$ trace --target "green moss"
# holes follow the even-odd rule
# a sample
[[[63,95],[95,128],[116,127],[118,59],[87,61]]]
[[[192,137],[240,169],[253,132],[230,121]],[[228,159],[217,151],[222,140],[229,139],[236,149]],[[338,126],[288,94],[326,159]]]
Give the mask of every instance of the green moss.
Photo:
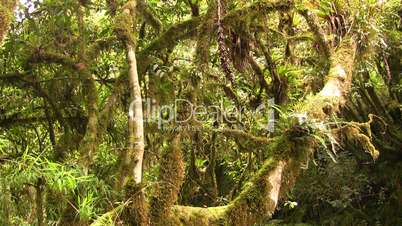
[[[178,220],[179,224],[177,225],[188,226],[197,226],[220,225],[224,225],[224,215],[228,206],[203,208],[199,207],[180,206],[176,206],[172,209],[174,214]]]
[[[9,24],[10,24],[14,9],[16,5],[16,1],[14,0],[1,0],[0,3],[0,44],[1,44],[3,40],[8,29]]]
[[[371,141],[371,139],[370,135],[367,135],[362,132],[362,130],[352,123],[350,126],[347,126],[342,129],[344,135],[349,142],[354,142],[360,145],[363,149],[369,153],[374,160],[378,159],[379,155],[379,152],[375,147]],[[368,133],[371,134],[371,132]]]
[[[170,223],[174,222],[178,225],[192,225],[196,226],[201,225],[217,225],[246,226],[253,225],[261,222],[267,218],[271,217],[276,208],[278,199],[272,196],[273,189],[279,189],[279,198],[287,192],[290,187],[292,187],[299,172],[301,163],[306,159],[306,155],[311,154],[314,144],[310,138],[301,139],[296,142],[292,140],[285,134],[274,139],[270,143],[268,149],[270,156],[274,156],[266,160],[262,167],[257,173],[249,182],[245,184],[239,196],[226,206],[210,208],[200,208],[176,206],[172,208],[176,219],[168,218]]]
[[[134,34],[135,30],[136,8],[136,1],[128,1],[123,7],[121,11],[115,18],[114,30],[119,39],[129,44],[130,45],[135,46],[135,38]]]
[[[128,207],[124,209],[122,218],[126,225],[132,225],[145,226],[149,225],[149,211],[148,207],[143,190],[143,185],[135,183],[134,179],[130,178],[125,185],[124,189],[125,193],[125,199],[131,201]]]
[[[315,96],[311,96],[307,97],[306,101],[303,103],[295,107],[295,112],[303,113],[307,113],[308,119],[312,119],[321,120],[325,118],[332,113],[336,112],[337,108],[336,102],[337,103],[338,102],[338,98],[334,97],[335,98],[327,98],[320,95],[313,95]]]
[[[258,1],[254,3],[247,7],[241,8],[243,9],[235,10],[233,11],[223,18],[223,23],[226,24],[231,24],[235,23],[239,21],[246,21],[256,16],[264,16],[268,13],[274,11],[286,11],[291,9],[293,5],[292,1],[281,1],[273,2],[265,0],[261,0],[263,1]]]
[[[162,24],[160,20],[156,17],[150,9],[147,4],[144,0],[139,0],[138,2],[137,9],[142,15],[146,22],[149,24],[158,32],[162,29]]]
[[[274,156],[279,159],[286,159],[291,156],[294,155],[295,147],[295,143],[289,139],[289,138],[286,134],[281,136],[276,137],[272,140],[272,144],[268,146],[268,152],[270,156]]]
[[[273,188],[269,180],[271,173],[280,165],[279,161],[271,158],[265,162],[263,166],[258,172],[256,176],[248,183],[245,186],[245,187],[238,197],[228,206],[228,210],[226,212],[226,225],[240,226],[244,226],[253,225],[260,222],[267,217],[271,217],[276,207],[276,200],[271,200],[270,195]]]
[[[151,219],[153,225],[170,225],[174,226],[178,224],[177,218],[173,216],[172,211],[172,207],[177,201],[178,196],[184,177],[184,164],[180,146],[180,135],[176,135],[173,139],[171,148],[163,154],[162,159],[160,165],[160,169],[159,182],[151,204]]]
[[[132,23],[132,18],[123,13],[120,14],[115,17],[115,21],[114,30],[119,39],[129,43],[131,44],[135,43],[135,39],[133,34],[132,27],[133,21]]]
[[[216,14],[216,6],[215,1],[211,1],[210,3],[209,1],[208,9],[206,15],[208,19],[203,22],[200,26],[198,30],[198,35],[196,51],[196,55],[198,62],[201,67],[201,69],[205,67],[205,65],[207,65],[209,61],[209,54],[211,42],[213,39],[213,37],[211,37],[211,34],[214,33],[214,26]]]
[[[39,49],[35,50],[34,50],[29,60],[29,64],[34,63],[53,63],[62,65],[66,67],[69,67],[75,70],[80,71],[87,69],[86,65],[82,63],[78,63],[72,58],[62,54],[55,52],[50,51],[46,51],[46,52]]]
[[[310,14],[307,10],[299,10],[299,12],[305,19],[310,29],[313,33],[316,41],[319,45],[319,53],[327,59],[330,57],[330,52],[328,44],[325,40],[325,36],[324,32],[319,25],[318,20],[314,14]],[[328,60],[323,60],[325,61],[322,61],[324,67],[329,67]]]

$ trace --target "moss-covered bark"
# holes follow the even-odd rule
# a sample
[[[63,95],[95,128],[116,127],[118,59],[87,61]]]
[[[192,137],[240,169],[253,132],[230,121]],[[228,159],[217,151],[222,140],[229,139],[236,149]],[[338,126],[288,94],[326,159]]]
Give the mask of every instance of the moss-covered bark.
[[[260,0],[262,1],[257,1],[253,3],[249,6],[238,10],[235,10],[227,14],[223,19],[223,23],[226,25],[230,25],[240,20],[246,20],[250,18],[254,18],[254,20],[256,16],[263,16],[270,12],[275,11],[286,11],[292,8],[293,6],[293,2],[288,0],[284,1],[275,1],[275,2],[267,0]]]
[[[174,25],[168,28],[165,32],[161,34],[161,36],[150,43],[149,46],[140,53],[139,58],[145,57],[149,54],[158,52],[162,50],[170,50],[174,48],[178,43],[178,42],[187,38],[195,36],[197,32],[197,28],[200,23],[203,19],[200,17],[196,17]]]
[[[192,225],[196,226],[201,225],[218,225],[247,226],[262,222],[266,219],[270,218],[274,212],[281,196],[287,192],[293,185],[295,178],[300,170],[300,165],[306,153],[310,153],[314,147],[313,143],[306,142],[306,139],[300,139],[297,143],[289,138],[287,134],[276,138],[268,145],[267,149],[274,157],[267,159],[262,167],[258,172],[244,187],[239,196],[227,205],[219,207],[201,208],[178,206],[173,208],[177,218],[183,226]]]
[[[324,60],[329,58],[330,56],[330,49],[327,42],[326,43],[324,31],[322,29],[319,25],[317,21],[318,20],[315,15],[316,14],[313,14],[307,10],[300,10],[299,12],[305,19],[310,29],[313,33],[315,39],[318,44],[319,52],[324,58]]]
[[[149,208],[146,201],[145,195],[143,189],[144,189],[142,184],[138,184],[132,177],[126,183],[123,189],[125,192],[125,199],[129,201],[128,207],[124,209],[122,216],[122,220],[124,221],[124,225],[139,226],[146,226],[150,225],[149,212]]]
[[[77,70],[80,76],[83,80],[83,88],[85,96],[86,109],[87,113],[88,121],[84,138],[83,139],[80,144],[81,164],[83,168],[85,174],[87,174],[92,163],[94,159],[95,153],[97,148],[98,130],[98,93],[95,81],[93,77],[89,68],[91,61],[88,55],[87,45],[88,41],[87,32],[86,33],[87,28],[85,22],[85,2],[81,2],[82,5],[77,5],[77,13],[78,25],[80,36],[80,40],[79,44],[80,48],[79,61],[78,65]]]
[[[0,3],[0,46],[6,34],[10,23],[13,16],[14,11],[16,4],[17,1],[15,0],[1,0]]]
[[[137,4],[137,11],[139,11],[147,23],[150,25],[158,32],[162,29],[162,24],[160,20],[156,17],[150,9],[147,4],[144,0],[139,0]]]
[[[209,34],[212,34],[214,29],[215,18],[216,10],[216,6],[215,1],[212,1],[208,2],[208,9],[205,16],[208,18],[199,26],[197,34],[197,41],[196,54],[200,69],[205,69],[206,65],[208,65],[209,59],[209,48],[211,44],[211,40],[214,38]]]
[[[172,208],[177,201],[179,192],[184,178],[184,170],[185,168],[180,146],[180,135],[175,135],[175,137],[173,138],[170,150],[164,153],[162,160],[160,164],[159,181],[156,192],[152,200],[151,205],[151,217],[152,225],[165,226],[174,226],[179,224],[175,215]]]
[[[84,138],[80,144],[80,151],[82,158],[82,165],[84,169],[85,173],[88,173],[90,167],[94,159],[95,153],[97,148],[98,140],[98,93],[95,82],[89,72],[90,71],[86,71],[81,73],[85,78],[83,86],[86,93],[86,105],[87,109],[88,121],[86,131]]]
[[[271,217],[276,208],[278,202],[280,189],[282,181],[282,175],[286,166],[286,162],[271,159],[266,162],[253,180],[247,184],[245,189],[241,193],[229,206],[225,214],[226,221],[226,225],[253,225],[259,222],[266,217]]]

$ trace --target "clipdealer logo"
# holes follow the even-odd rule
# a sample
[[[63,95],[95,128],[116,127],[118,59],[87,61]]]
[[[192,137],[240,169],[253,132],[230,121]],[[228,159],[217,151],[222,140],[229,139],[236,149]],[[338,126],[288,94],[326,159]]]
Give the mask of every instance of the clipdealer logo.
[[[187,124],[191,121],[199,123],[214,123],[223,124],[227,123],[232,124],[242,123],[246,120],[253,120],[259,128],[264,129],[270,132],[274,132],[275,124],[275,111],[274,109],[275,101],[273,97],[266,102],[261,104],[252,110],[241,107],[237,107],[232,104],[228,104],[221,100],[219,104],[213,105],[197,105],[186,99],[176,99],[172,104],[160,105],[153,99],[146,98],[142,101],[143,117],[144,123],[156,123],[159,129],[169,128],[169,126],[178,126]],[[133,118],[135,115],[135,106],[137,106],[135,101],[130,103],[128,115]],[[197,129],[196,127],[194,128],[187,128],[190,129]]]

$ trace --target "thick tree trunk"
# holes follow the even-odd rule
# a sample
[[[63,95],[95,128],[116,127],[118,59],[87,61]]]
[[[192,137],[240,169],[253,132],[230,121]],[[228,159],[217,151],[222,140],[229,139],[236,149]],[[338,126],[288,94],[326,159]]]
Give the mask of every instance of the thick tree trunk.
[[[132,101],[129,107],[128,127],[129,131],[128,148],[127,152],[122,154],[121,173],[118,183],[119,187],[124,186],[131,176],[137,185],[141,184],[142,180],[142,166],[144,151],[144,135],[143,116],[141,90],[137,66],[137,62],[135,48],[135,41],[133,35],[134,23],[136,15],[136,1],[129,1],[125,5],[121,14],[116,19],[116,32],[120,39],[125,42],[127,51],[127,60],[129,67],[129,73],[130,89]]]
[[[132,167],[133,172],[132,173],[134,180],[137,184],[140,184],[142,180],[142,166],[144,151],[144,134],[143,119],[142,100],[139,79],[137,71],[137,66],[135,52],[133,46],[128,45],[127,49],[128,61],[130,66],[129,73],[129,78],[131,86],[132,97],[132,101],[130,105],[129,114],[129,148],[128,152]]]
[[[151,219],[152,225],[157,226],[175,226],[180,224],[174,214],[172,208],[177,201],[179,192],[183,181],[185,172],[185,168],[180,146],[181,146],[181,142],[180,135],[178,134],[173,137],[172,142],[171,148],[163,154],[163,157],[160,165],[159,178],[159,182],[157,188],[151,203]]]
[[[117,183],[117,188],[123,188],[126,193],[126,198],[132,201],[130,205],[123,214],[123,219],[127,225],[134,225],[145,226],[149,225],[149,213],[142,186],[142,169],[144,150],[144,135],[143,116],[141,90],[137,66],[137,62],[135,48],[135,38],[133,33],[135,33],[137,1],[131,0],[124,5],[121,13],[116,18],[115,30],[116,34],[126,45],[127,57],[127,61],[129,68],[129,78],[132,101],[129,108],[128,127],[128,150],[121,155],[120,177]]]

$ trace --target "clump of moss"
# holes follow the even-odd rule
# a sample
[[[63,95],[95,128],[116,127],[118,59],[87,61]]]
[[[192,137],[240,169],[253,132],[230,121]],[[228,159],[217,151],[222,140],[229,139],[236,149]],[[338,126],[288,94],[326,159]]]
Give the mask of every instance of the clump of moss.
[[[275,176],[274,174],[283,172],[276,172],[280,166],[285,163],[272,158],[265,162],[261,170],[257,174],[246,186],[237,198],[228,206],[228,210],[226,212],[226,224],[236,226],[246,226],[261,222],[264,218],[272,216],[275,209],[277,200],[272,200],[270,195],[275,185],[271,184],[270,177]]]
[[[379,152],[373,144],[372,142],[372,138],[371,123],[373,123],[375,115],[369,113],[369,120],[366,122],[349,122],[344,126],[336,130],[335,132],[340,139],[345,143],[349,142],[357,144],[367,152],[369,153],[374,160],[377,160],[379,156]],[[379,118],[381,121],[383,119]]]
[[[265,1],[258,1],[247,7],[244,7],[240,9],[227,14],[223,19],[223,23],[226,24],[231,24],[240,20],[245,21],[246,21],[253,17],[266,15],[268,13],[274,11],[286,11],[290,10],[293,5],[293,1],[279,1],[275,2]]]
[[[119,39],[129,44],[134,46],[135,44],[135,38],[133,33],[135,17],[135,13],[136,5],[135,1],[130,1],[126,3],[126,4],[123,8],[121,13],[116,16],[115,19],[114,30]]]
[[[271,217],[275,210],[278,201],[293,185],[300,170],[301,163],[305,161],[315,148],[314,140],[307,137],[301,137],[297,140],[290,139],[286,134],[273,140],[268,150],[271,156],[275,156],[268,159],[263,166],[249,183],[245,187],[238,197],[229,205],[226,214],[226,224],[235,226],[252,225],[259,223],[265,219]],[[275,197],[275,189],[277,189],[278,197]]]
[[[180,135],[176,135],[173,139],[171,148],[163,154],[162,159],[160,165],[160,169],[159,182],[151,204],[151,210],[152,224],[155,225],[167,226],[169,225],[174,226],[179,224],[177,218],[173,216],[172,207],[177,201],[178,196],[181,186],[183,182],[185,172],[184,171],[184,164],[180,146]]]
[[[269,145],[268,150],[270,156],[274,156],[265,161],[264,165],[252,179],[244,187],[239,196],[226,206],[205,208],[174,206],[173,211],[175,219],[170,218],[165,215],[159,215],[166,217],[163,225],[166,225],[166,219],[169,219],[169,226],[174,222],[178,225],[194,226],[203,225],[218,225],[247,226],[259,223],[272,216],[276,208],[278,201],[283,195],[287,193],[289,188],[292,187],[299,172],[301,164],[307,155],[311,154],[315,146],[314,140],[302,137],[296,141],[289,138],[287,133],[273,139]],[[154,208],[160,206],[152,206]]]
[[[306,112],[308,117],[311,118],[318,119],[316,120],[321,120],[327,117],[327,115],[336,112],[335,106],[334,102],[337,102],[336,97],[335,99],[331,99],[323,97],[319,95],[314,95],[316,96],[309,96],[305,102],[301,105],[294,109],[298,112]]]
[[[135,183],[134,179],[130,178],[127,182],[124,188],[125,194],[126,199],[130,201],[129,206],[124,210],[122,218],[127,225],[133,225],[144,226],[149,225],[149,209],[145,197],[143,190],[143,185]]]
[[[276,137],[272,140],[272,144],[268,146],[268,150],[267,150],[270,156],[275,156],[279,159],[286,159],[294,154],[293,152],[295,143],[291,141],[287,135],[287,134],[284,135]]]
[[[220,225],[224,225],[224,221],[225,213],[227,209],[227,206],[217,207],[213,207],[203,208],[199,207],[179,206],[175,206],[173,209],[173,213],[180,223],[177,225],[188,226],[198,226],[202,225],[205,226]]]
[[[379,156],[379,152],[375,147],[371,141],[371,139],[370,135],[367,135],[363,133],[360,129],[354,126],[346,126],[341,130],[345,137],[347,141],[352,142],[354,142],[360,145],[363,149],[369,153],[374,160],[377,160]]]

